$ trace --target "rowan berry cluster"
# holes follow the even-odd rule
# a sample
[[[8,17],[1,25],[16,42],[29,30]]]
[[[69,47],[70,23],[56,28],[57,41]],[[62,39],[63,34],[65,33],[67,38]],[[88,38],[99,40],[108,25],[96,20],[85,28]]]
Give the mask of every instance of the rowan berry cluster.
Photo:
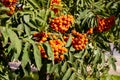
[[[56,7],[54,6],[57,5],[55,6],[61,5],[61,0],[51,0],[50,5],[50,9],[53,10],[56,15],[59,11],[60,10]]]
[[[48,41],[51,47],[54,54],[54,60],[55,62],[59,62],[63,60],[64,60],[64,53],[68,52],[67,51],[67,48],[64,47],[66,43],[65,42],[60,40],[56,34],[41,32],[39,33],[34,33],[33,36],[36,40],[38,42],[42,43],[46,41]],[[42,46],[38,46],[39,49],[41,54],[42,58],[48,58],[45,50]],[[51,36],[52,39],[48,38]]]
[[[86,44],[88,43],[88,39],[86,38],[86,34],[82,34],[74,30],[73,29],[72,33],[74,36],[72,40],[72,46],[77,50],[81,50],[86,48]]]
[[[14,13],[15,9],[16,5],[15,7],[17,0],[3,0],[0,2],[2,2],[4,6],[10,9],[9,13],[8,11],[7,14],[8,15],[10,16]]]
[[[108,31],[115,23],[115,16],[111,16],[108,18],[98,18],[98,27],[96,27],[93,29],[97,32],[101,32]]]
[[[42,43],[46,41],[47,41],[47,39],[50,34],[48,34],[44,32],[40,32],[38,33],[34,33],[33,36],[37,42],[41,42]]]
[[[74,21],[74,19],[72,15],[62,15],[62,16],[54,18],[51,22],[50,25],[52,29],[59,32],[64,33],[67,31],[68,31],[69,28]]]
[[[66,43],[62,41],[59,39],[55,40],[50,40],[49,43],[51,46],[54,53],[54,58],[55,62],[59,62],[63,60],[64,60],[64,53],[66,53],[68,51],[67,48],[64,47]]]

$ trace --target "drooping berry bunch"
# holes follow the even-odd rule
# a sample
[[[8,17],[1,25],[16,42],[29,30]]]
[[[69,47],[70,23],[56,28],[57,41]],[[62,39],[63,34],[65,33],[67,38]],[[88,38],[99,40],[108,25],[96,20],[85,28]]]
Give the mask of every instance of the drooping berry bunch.
[[[59,39],[55,39],[57,40],[50,40],[49,43],[52,48],[52,49],[54,53],[54,58],[55,62],[59,62],[63,60],[64,60],[64,53],[66,53],[68,51],[67,48],[63,47],[65,46],[65,42],[64,42]]]
[[[54,12],[56,15],[59,11],[60,10],[56,7],[54,6],[61,6],[61,0],[51,0],[50,5],[50,9],[54,11]]]
[[[17,0],[3,0],[0,2],[2,2],[4,6],[9,8],[10,10],[11,11],[7,12],[7,15],[11,16],[14,12],[15,10],[16,5],[15,7]]]
[[[72,33],[74,36],[72,40],[72,46],[77,50],[81,50],[86,48],[86,44],[88,43],[88,39],[86,38],[86,34],[82,34],[74,30],[73,29]]]
[[[67,31],[68,31],[69,28],[74,21],[74,19],[72,15],[62,15],[62,16],[54,18],[51,22],[50,25],[52,29],[59,32],[64,33]]]
[[[65,42],[60,40],[56,34],[50,33],[41,32],[37,33],[34,33],[33,36],[37,42],[43,43],[47,41],[48,41],[51,47],[54,54],[54,60],[55,62],[59,62],[63,60],[64,58],[64,53],[68,52],[67,51],[67,48],[64,47],[66,43]],[[42,46],[38,46],[39,49],[41,54],[42,58],[46,58],[47,60],[48,57],[45,50]],[[53,39],[48,38],[50,37]]]
[[[98,27],[96,27],[93,29],[97,32],[101,32],[108,31],[115,23],[115,16],[111,16],[108,18],[98,18]]]

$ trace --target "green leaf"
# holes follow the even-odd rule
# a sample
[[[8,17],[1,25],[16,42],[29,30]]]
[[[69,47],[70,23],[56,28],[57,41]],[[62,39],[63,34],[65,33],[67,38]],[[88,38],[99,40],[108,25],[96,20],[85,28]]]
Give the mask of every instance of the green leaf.
[[[24,15],[23,18],[26,23],[30,21],[30,15]]]
[[[22,45],[21,41],[18,37],[15,32],[10,29],[7,30],[8,34],[8,35],[12,44],[13,44],[15,49],[16,49],[17,53],[15,54],[14,54],[16,59],[18,59],[18,58],[20,55],[22,49]]]
[[[50,61],[51,59],[54,65],[54,54],[51,47],[48,42],[45,42],[43,45],[44,48],[47,52],[47,56],[48,54]]]
[[[56,9],[62,10],[62,5],[53,4],[53,8],[58,8]]]
[[[73,62],[73,55],[70,51],[69,53],[69,58],[70,62]]]
[[[40,70],[42,65],[42,62],[40,52],[37,46],[37,44],[36,46],[33,42],[32,46],[33,44],[33,51],[35,52],[33,52],[36,65],[38,70]]]
[[[9,8],[4,6],[1,7],[1,6],[0,5],[1,9],[0,7],[0,11],[9,11]],[[1,17],[0,16],[0,18],[1,18]]]
[[[30,44],[28,43],[26,43],[24,49],[23,50],[22,61],[21,60],[22,64],[21,64],[24,69],[29,61],[29,54]]]
[[[84,5],[84,0],[81,0],[81,7],[85,6]]]
[[[30,29],[25,23],[24,25],[26,34],[29,36],[30,36]]]
[[[76,75],[77,74],[73,73],[70,78],[69,80],[75,80],[76,76]]]
[[[25,48],[24,46],[23,53],[21,62],[22,64],[21,65],[25,75],[27,76],[29,71],[25,69],[30,60],[29,57],[30,44],[28,42],[26,43],[25,44]]]
[[[8,76],[9,75],[4,75],[0,74],[0,80],[10,80]]]
[[[55,16],[53,11],[51,11],[50,14],[51,18],[54,18]]]
[[[63,80],[69,80],[70,75],[71,77],[72,71],[70,67],[66,72],[62,79]]]
[[[7,50],[9,54],[10,52],[14,47],[15,46],[11,43],[8,48]]]
[[[8,39],[7,30],[5,28],[0,32],[2,32],[3,40],[4,38],[3,42],[3,46],[6,46],[8,43]]]
[[[103,64],[105,64],[105,54],[101,54],[102,56],[101,55],[102,63]]]
[[[17,27],[18,31],[19,29],[18,34],[20,35],[24,32],[24,28],[23,24],[19,24]]]
[[[83,60],[86,56],[87,54],[88,56],[88,52],[89,51],[85,50],[83,56],[82,54],[82,58]]]
[[[50,13],[50,10],[48,8],[45,13],[45,17],[44,20],[47,21],[49,17]]]
[[[108,10],[113,3],[111,0],[109,3],[107,3],[106,7]]]
[[[67,69],[67,62],[64,62],[64,63],[61,69],[62,72],[65,73]]]
[[[109,56],[108,61],[109,59],[109,64],[111,64],[113,69],[116,70],[116,63],[115,65],[116,59],[112,56],[113,55]]]
[[[72,45],[70,48],[70,51],[75,51],[75,50]]]
[[[39,8],[39,6],[35,0],[28,0],[29,3],[32,3],[30,4],[36,8]]]
[[[55,70],[57,66],[52,64],[52,66],[50,72],[51,73],[53,73]]]
[[[72,35],[70,34],[69,38],[65,46],[65,47],[69,47],[71,45],[72,39]]]
[[[114,63],[112,63],[112,66],[115,71],[116,69],[116,64]]]
[[[37,27],[33,24],[30,22],[25,23],[30,27],[34,29],[37,29]]]
[[[54,67],[56,67],[54,71],[55,72],[55,76],[58,77],[60,77],[60,73],[59,70],[60,65],[58,64]]]
[[[51,71],[52,64],[47,64],[47,73],[50,73],[50,69]]]
[[[104,35],[100,35],[100,38],[106,42],[110,43],[110,41],[109,38],[107,37],[107,34],[104,34]],[[106,35],[106,36],[105,36]]]
[[[82,51],[78,51],[80,52],[74,54],[74,57],[79,59],[80,57],[81,59],[86,50],[84,51],[83,49]]]
[[[47,66],[47,73],[53,73],[55,71],[56,65],[54,65],[50,63],[48,63]]]
[[[76,59],[74,63],[73,64],[74,67],[77,71],[79,67],[79,61],[78,60],[80,59]]]
[[[99,50],[94,50],[95,57],[93,63],[96,64],[99,60],[100,57]]]

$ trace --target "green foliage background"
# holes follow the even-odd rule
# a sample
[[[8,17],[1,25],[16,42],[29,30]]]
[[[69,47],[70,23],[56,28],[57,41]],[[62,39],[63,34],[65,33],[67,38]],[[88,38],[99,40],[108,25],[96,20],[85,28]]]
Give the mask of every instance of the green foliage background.
[[[116,61],[110,48],[110,47],[109,43],[113,43],[118,50],[119,50],[120,44],[120,1],[118,0],[62,0],[62,3],[63,7],[56,6],[61,9],[61,13],[74,15],[75,21],[74,25],[72,25],[71,29],[75,29],[79,32],[81,33],[85,33],[87,29],[97,26],[96,14],[97,15],[99,15],[103,17],[108,17],[112,15],[116,17],[115,21],[115,25],[109,31],[101,33],[97,33],[90,35],[88,35],[89,41],[89,42],[86,49],[85,49],[81,51],[75,51],[73,47],[71,46],[71,42],[72,38],[69,38],[69,39],[66,46],[69,50],[65,55],[65,60],[60,62],[60,63],[55,64],[54,62],[54,58],[52,55],[53,53],[48,43],[44,43],[44,44],[47,48],[47,52],[51,51],[51,55],[48,56],[53,60],[49,61],[42,59],[37,45],[40,44],[34,41],[32,36],[34,32],[38,32],[42,31],[49,32],[53,32],[59,35],[63,35],[65,34],[57,33],[49,28],[50,25],[48,21],[50,17],[53,18],[57,16],[50,9],[50,0],[21,0],[16,4],[23,4],[23,10],[18,10],[20,9],[16,8],[16,12],[11,16],[7,16],[5,12],[5,11],[9,10],[0,3],[0,79],[5,80],[11,80],[15,79],[20,80],[31,80],[54,80],[78,80],[85,79],[88,77],[93,77],[97,79],[99,79],[101,75],[107,76],[107,74],[110,66],[111,64],[115,70],[116,68],[115,61]],[[8,63],[9,62],[13,61],[15,59],[21,61],[21,65],[19,69],[15,71],[13,71],[9,68]],[[34,64],[38,70],[37,72],[32,72],[30,68],[31,64]],[[110,52],[109,57],[106,61],[105,59],[105,52]],[[89,45],[90,44],[92,44],[92,47]],[[70,32],[68,30],[68,32],[66,34]]]

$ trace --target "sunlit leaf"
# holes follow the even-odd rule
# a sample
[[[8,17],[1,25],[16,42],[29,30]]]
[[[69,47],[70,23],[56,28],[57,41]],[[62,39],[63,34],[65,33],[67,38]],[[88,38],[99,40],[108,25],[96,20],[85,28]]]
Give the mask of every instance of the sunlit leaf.
[[[70,51],[75,51],[75,50],[72,45],[70,48]]]
[[[15,56],[16,60],[19,56],[21,52],[22,48],[22,43],[20,39],[18,37],[15,32],[10,29],[7,30],[8,34],[8,35],[12,44],[13,44],[15,49],[16,49],[17,53],[16,55],[15,53]]]
[[[53,60],[52,61],[54,65],[54,54],[51,47],[48,42],[47,42],[43,44],[44,47],[47,52],[48,57],[49,55],[49,60]]]
[[[26,34],[29,36],[30,36],[30,29],[25,23],[24,25]]]
[[[95,57],[94,60],[94,64],[95,64],[99,61],[100,55],[99,50],[94,50]]]
[[[42,65],[42,61],[41,57],[40,52],[37,46],[33,43],[32,46],[33,44],[33,51],[35,52],[33,52],[36,65],[38,70],[40,70]]]
[[[64,63],[61,69],[62,72],[65,73],[67,69],[67,64],[68,66],[67,62],[64,62]]]
[[[30,22],[25,23],[30,27],[34,29],[37,29],[35,25]]]
[[[23,18],[26,23],[29,22],[30,18],[30,15],[24,15]]]
[[[28,43],[26,43],[24,49],[23,50],[22,61],[21,60],[22,64],[21,64],[24,69],[29,61],[29,50],[27,49],[30,49],[30,44]]]
[[[30,4],[36,8],[39,8],[39,6],[35,0],[28,0],[29,3],[32,3]]]
[[[69,80],[75,80],[76,76],[76,75],[77,74],[73,73],[70,78]]]
[[[69,47],[71,45],[72,39],[72,35],[70,35],[68,40],[65,46],[65,47]]]
[[[70,67],[66,72],[62,79],[63,80],[69,80],[70,75],[71,77],[72,71]]]
[[[3,42],[3,46],[6,46],[8,43],[8,38],[7,31],[8,30],[4,29],[0,32],[2,32],[3,38],[4,39]]]
[[[24,32],[24,28],[23,24],[19,24],[17,27],[18,31],[19,29],[18,34],[20,35]]]
[[[69,53],[69,59],[72,63],[73,61],[73,55],[70,51]]]

